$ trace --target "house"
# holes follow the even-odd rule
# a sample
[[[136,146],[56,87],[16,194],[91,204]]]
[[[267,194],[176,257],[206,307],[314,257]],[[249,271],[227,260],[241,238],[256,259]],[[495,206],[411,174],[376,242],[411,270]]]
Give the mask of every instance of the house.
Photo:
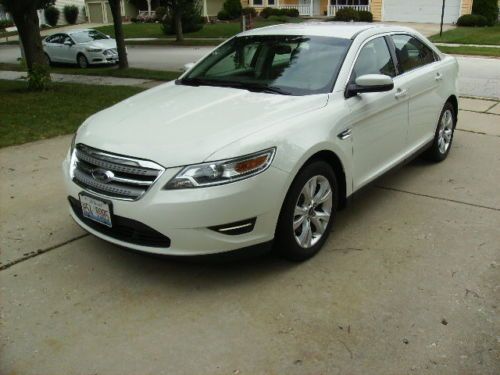
[[[87,18],[89,23],[112,23],[113,19],[108,0],[85,0],[85,6]],[[123,20],[127,21],[134,17],[136,17],[138,13],[136,8],[129,1],[125,0],[121,0],[121,12]]]
[[[407,22],[440,23],[441,18],[442,0],[241,0],[243,8],[249,6],[257,9],[258,11],[266,7],[274,7],[284,9],[298,9],[300,16],[334,16],[338,10],[346,7],[358,10],[364,10],[372,12],[375,21],[392,21]],[[446,4],[444,20],[445,23],[455,23],[460,16],[471,13],[473,0],[446,0]],[[222,9],[223,0],[203,0],[203,15],[216,16],[219,10]]]
[[[64,16],[63,10],[65,6],[72,5],[77,6],[79,10],[78,18],[77,19],[77,23],[81,23],[85,22],[84,5],[84,0],[56,0],[54,6],[60,10],[60,16],[58,22],[59,25],[63,25],[67,23]],[[43,10],[39,10],[38,13],[40,24],[45,24],[47,23],[45,19]]]

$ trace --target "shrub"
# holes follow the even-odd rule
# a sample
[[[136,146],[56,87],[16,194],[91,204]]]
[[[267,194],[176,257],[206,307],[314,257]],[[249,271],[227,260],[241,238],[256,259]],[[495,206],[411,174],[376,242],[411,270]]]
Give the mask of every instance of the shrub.
[[[359,14],[355,9],[349,8],[342,8],[336,12],[335,20],[338,21],[344,21],[348,22],[353,21],[359,21]]]
[[[138,23],[139,22],[138,18],[134,17],[132,17],[131,20],[132,23]]]
[[[483,27],[488,25],[488,21],[485,16],[473,14],[467,14],[469,15],[464,15],[460,17],[457,21],[457,25],[459,26],[468,27]]]
[[[487,24],[491,26],[497,22],[499,13],[497,0],[474,0],[472,10],[473,15],[481,15],[487,19]]]
[[[242,13],[242,9],[241,2],[240,0],[225,0],[224,4],[223,5],[223,10],[226,11],[230,18],[231,19],[236,19],[240,17]]]
[[[193,1],[188,8],[184,10],[181,20],[183,33],[195,32],[201,30],[203,27],[203,20],[201,16],[201,11],[199,6]],[[171,35],[175,34],[175,20],[171,12],[167,12],[165,16],[162,21],[162,29],[163,33],[167,35]]]
[[[28,73],[28,89],[35,91],[39,91],[48,89],[51,80],[49,68],[47,66],[39,64],[34,64],[32,68]]]
[[[217,13],[217,18],[222,21],[226,20],[230,20],[231,19],[228,13],[223,9]]]
[[[373,15],[371,12],[367,11],[360,11],[358,12],[359,16],[359,21],[364,22],[373,22]]]
[[[63,11],[65,19],[68,24],[76,24],[76,22],[78,17],[79,11],[78,7],[73,5],[68,5],[64,6]]]
[[[155,9],[155,19],[158,21],[162,21],[163,19],[167,13],[167,9],[168,8],[161,6]]]
[[[9,27],[13,27],[14,26],[14,22],[10,20],[0,20],[0,30],[3,30]]]
[[[299,13],[298,9],[290,8],[292,9],[283,9],[281,10],[282,14],[288,17],[292,17],[294,18],[299,17]]]
[[[264,18],[268,18],[269,16],[273,15],[274,8],[268,7],[264,8],[263,8],[260,13],[260,16]]]
[[[44,15],[46,20],[49,25],[53,27],[57,25],[59,19],[60,13],[59,9],[53,6],[50,6],[44,10]]]
[[[242,9],[242,14],[247,16],[249,15],[253,18],[255,18],[257,15],[256,9],[252,7],[247,7]]]

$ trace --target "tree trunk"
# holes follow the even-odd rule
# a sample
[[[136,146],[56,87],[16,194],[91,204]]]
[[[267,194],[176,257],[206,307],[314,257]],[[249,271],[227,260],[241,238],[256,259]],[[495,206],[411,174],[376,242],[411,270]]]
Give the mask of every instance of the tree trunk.
[[[110,7],[113,18],[114,29],[115,33],[115,37],[117,45],[117,50],[119,58],[119,68],[124,69],[128,68],[128,61],[126,49],[124,40],[124,36],[122,24],[121,7],[121,0],[109,0]]]
[[[22,45],[27,66],[29,71],[32,71],[34,65],[47,65],[47,63],[43,50],[40,34],[38,15],[35,8],[19,14],[15,13],[12,16],[16,25]]]
[[[181,42],[184,40],[182,26],[182,14],[178,9],[175,13],[175,22],[176,40],[177,42]]]

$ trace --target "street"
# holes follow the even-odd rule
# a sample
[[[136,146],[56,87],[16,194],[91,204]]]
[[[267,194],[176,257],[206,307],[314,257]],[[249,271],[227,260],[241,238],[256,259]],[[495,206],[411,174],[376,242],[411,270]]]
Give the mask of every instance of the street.
[[[474,96],[494,98],[500,98],[500,59],[490,58],[460,56],[458,59],[460,67],[459,78],[460,94],[466,96]],[[129,62],[131,67],[148,69],[177,71],[182,69],[184,65],[189,62],[194,62],[211,51],[215,47],[186,47],[164,46],[128,46]],[[19,46],[6,46],[2,45],[0,48],[0,62],[9,63],[15,63],[20,55]]]
[[[498,375],[499,333],[498,296],[500,253],[500,104],[490,101],[461,99],[458,128],[448,160],[434,165],[418,159],[386,176],[358,195],[349,207],[337,215],[335,228],[322,252],[306,263],[290,263],[269,255],[225,263],[213,261],[181,261],[129,252],[84,233],[69,217],[60,168],[71,139],[71,135],[0,149],[1,208],[0,227],[0,279],[2,307],[2,333],[0,337],[0,374],[182,374],[471,374]]]

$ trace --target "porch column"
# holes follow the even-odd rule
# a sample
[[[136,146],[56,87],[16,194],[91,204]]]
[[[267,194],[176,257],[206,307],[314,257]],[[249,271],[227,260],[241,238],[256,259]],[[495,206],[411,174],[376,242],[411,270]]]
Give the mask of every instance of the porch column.
[[[313,16],[313,4],[314,0],[310,0],[310,14],[308,15]]]
[[[206,17],[208,16],[207,5],[207,0],[203,0],[203,16]]]
[[[151,5],[151,0],[145,0],[147,1],[148,15],[150,18],[151,14],[151,10],[152,12]]]

